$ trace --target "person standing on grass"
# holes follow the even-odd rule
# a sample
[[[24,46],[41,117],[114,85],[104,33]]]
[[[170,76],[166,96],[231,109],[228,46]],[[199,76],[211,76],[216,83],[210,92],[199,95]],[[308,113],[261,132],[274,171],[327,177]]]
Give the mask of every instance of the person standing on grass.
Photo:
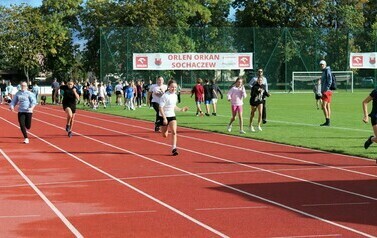
[[[265,89],[268,93],[268,83],[266,77],[264,77],[263,73],[263,69],[261,68],[260,67],[257,71],[257,75],[250,80],[249,83],[250,88],[252,88],[256,83],[259,77],[262,77],[263,81],[264,86],[265,84]],[[263,107],[262,120],[263,124],[266,124],[267,122],[266,113],[267,115],[266,105],[266,101],[264,97],[263,102]]]
[[[214,91],[213,97],[212,100],[213,111],[212,114],[213,116],[217,116],[217,102],[219,97],[218,94],[220,95],[221,99],[223,99],[223,95],[222,92],[217,84],[216,84],[214,79],[212,79],[211,82],[212,87]]]
[[[364,146],[365,149],[368,149],[370,145],[374,142],[377,142],[377,89],[375,89],[363,100],[362,105],[362,107],[364,116],[363,117],[363,122],[368,124],[369,120],[369,116],[371,118],[372,130],[373,128],[374,135],[371,136],[365,141]],[[368,116],[368,103],[373,100],[372,105],[372,109]]]
[[[161,96],[159,106],[159,120],[163,137],[168,138],[168,130],[172,131],[171,132],[172,142],[172,155],[175,156],[179,154],[176,147],[177,141],[177,123],[176,118],[175,111],[187,111],[189,107],[184,107],[180,108],[176,106],[178,99],[176,92],[177,88],[177,84],[175,80],[170,80],[168,83],[168,90],[165,94]]]
[[[79,95],[78,95],[76,87],[74,87],[74,83],[71,79],[67,84],[63,85],[60,86],[60,89],[64,91],[64,93],[62,101],[63,108],[67,116],[66,123],[66,130],[68,134],[68,137],[72,137],[72,129],[73,127],[76,110],[76,99],[78,102],[79,98]]]
[[[206,79],[205,78],[203,87],[204,89],[204,99],[206,110],[205,116],[210,116],[210,105],[214,96],[213,95],[215,94],[214,91],[212,84],[210,84],[208,79]]]
[[[239,77],[240,78],[237,78],[234,85],[229,91],[227,95],[228,99],[231,103],[231,107],[232,115],[231,119],[227,127],[228,132],[231,132],[232,128],[232,124],[235,120],[235,118],[238,113],[239,120],[240,134],[245,134],[245,132],[243,129],[243,116],[242,118],[243,110],[243,99],[247,97],[247,96],[244,85],[243,84],[243,79]]]
[[[18,120],[22,134],[23,134],[24,140],[23,142],[28,145],[29,141],[27,132],[31,127],[32,117],[33,111],[35,107],[37,104],[35,96],[32,92],[28,91],[28,87],[27,82],[23,81],[20,83],[21,89],[21,90],[16,93],[13,98],[10,104],[10,110],[14,112],[14,108],[17,104],[19,105],[18,110]]]
[[[258,110],[258,128],[257,126],[258,131],[262,131],[261,125],[262,121],[263,109],[263,104],[264,98],[269,96],[269,94],[266,90],[265,86],[263,83],[263,78],[259,77],[257,80],[256,84],[251,88],[250,100],[251,112],[250,116],[249,127],[250,131],[255,132],[255,130],[253,124],[253,120],[256,110]]]
[[[199,77],[196,81],[196,85],[192,88],[191,93],[191,98],[194,94],[195,96],[195,101],[197,110],[196,111],[196,116],[203,116],[203,113],[201,109],[201,104],[204,100],[204,87],[202,86],[203,80],[200,78]]]
[[[326,122],[320,125],[321,126],[330,126],[331,108],[332,94],[333,94],[331,90],[330,91],[330,87],[332,83],[332,75],[331,71],[330,66],[327,66],[326,61],[322,60],[319,63],[322,70],[321,83],[321,90],[322,98],[321,96],[322,102],[322,107]]]
[[[317,110],[319,110],[319,107],[322,103],[321,96],[322,98],[321,87],[321,79],[318,79],[314,84],[313,90],[315,97]]]

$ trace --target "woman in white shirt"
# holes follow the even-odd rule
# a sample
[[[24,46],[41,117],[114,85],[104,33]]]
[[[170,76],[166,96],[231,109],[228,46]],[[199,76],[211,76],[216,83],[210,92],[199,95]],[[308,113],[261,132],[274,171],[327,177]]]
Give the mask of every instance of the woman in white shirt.
[[[176,147],[177,141],[177,123],[176,118],[175,111],[187,111],[189,107],[180,108],[176,106],[178,99],[176,93],[177,88],[177,84],[175,80],[170,80],[168,83],[168,91],[161,96],[159,104],[159,120],[162,134],[165,139],[168,135],[168,129],[170,129],[172,137],[172,155],[175,156],[179,154]]]

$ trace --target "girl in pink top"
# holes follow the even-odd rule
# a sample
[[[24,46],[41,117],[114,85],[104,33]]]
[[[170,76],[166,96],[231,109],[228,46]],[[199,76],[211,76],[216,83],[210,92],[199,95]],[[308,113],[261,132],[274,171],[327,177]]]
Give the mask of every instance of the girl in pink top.
[[[245,132],[243,129],[243,119],[242,115],[243,109],[243,99],[247,97],[245,88],[243,85],[243,79],[238,77],[234,85],[229,91],[227,95],[228,99],[231,103],[232,116],[227,128],[230,133],[232,129],[232,124],[235,120],[235,118],[238,112],[240,130],[240,134],[245,134]]]

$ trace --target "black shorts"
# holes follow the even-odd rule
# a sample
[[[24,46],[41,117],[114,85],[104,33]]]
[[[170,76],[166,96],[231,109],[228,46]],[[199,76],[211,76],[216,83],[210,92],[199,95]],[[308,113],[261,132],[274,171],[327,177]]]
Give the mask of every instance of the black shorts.
[[[321,96],[317,94],[315,94],[315,99],[317,100],[321,99]]]
[[[122,94],[122,92],[120,91],[116,91],[116,95],[118,96]]]
[[[74,113],[76,112],[76,104],[63,104],[63,108],[65,112],[66,108],[70,108],[73,114]]]
[[[160,126],[164,126],[163,123],[163,117],[159,116],[158,119],[157,124]],[[177,119],[176,118],[175,116],[173,117],[167,117],[168,124],[167,124],[168,126],[170,122]]]
[[[369,117],[370,115],[372,127],[373,126],[377,124],[377,115],[371,115],[370,113]]]

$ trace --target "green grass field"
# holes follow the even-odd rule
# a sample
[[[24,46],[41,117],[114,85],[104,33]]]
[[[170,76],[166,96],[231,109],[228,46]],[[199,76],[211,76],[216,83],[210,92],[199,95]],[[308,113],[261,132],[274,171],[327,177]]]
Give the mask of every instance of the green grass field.
[[[334,93],[332,105],[332,110],[331,127],[320,127],[319,125],[324,122],[324,116],[322,110],[317,110],[313,93],[299,93],[291,94],[271,92],[272,96],[268,98],[267,105],[267,113],[268,123],[262,126],[263,132],[250,132],[247,128],[249,122],[250,108],[248,98],[244,102],[244,129],[247,133],[244,135],[239,135],[238,123],[237,119],[233,125],[233,132],[229,133],[233,135],[252,138],[260,140],[270,141],[304,147],[345,154],[360,156],[375,159],[377,156],[374,154],[377,149],[377,145],[372,145],[367,151],[362,147],[367,137],[373,134],[371,125],[362,122],[362,100],[369,94],[371,90],[359,90],[352,93],[339,90]],[[217,116],[203,117],[195,117],[195,101],[187,95],[183,95],[182,103],[177,106],[190,106],[189,112],[177,112],[177,118],[179,126],[195,128],[227,134],[226,126],[230,118],[230,103],[225,99],[219,99],[218,105]],[[114,104],[106,109],[101,108],[96,112],[106,113],[152,121],[154,120],[154,111],[146,107],[138,108],[134,111],[125,110],[120,106],[114,106]],[[79,105],[79,108],[91,109]],[[368,108],[370,110],[372,105],[370,104]],[[254,118],[255,123],[258,118]],[[204,112],[204,104],[202,108]]]

